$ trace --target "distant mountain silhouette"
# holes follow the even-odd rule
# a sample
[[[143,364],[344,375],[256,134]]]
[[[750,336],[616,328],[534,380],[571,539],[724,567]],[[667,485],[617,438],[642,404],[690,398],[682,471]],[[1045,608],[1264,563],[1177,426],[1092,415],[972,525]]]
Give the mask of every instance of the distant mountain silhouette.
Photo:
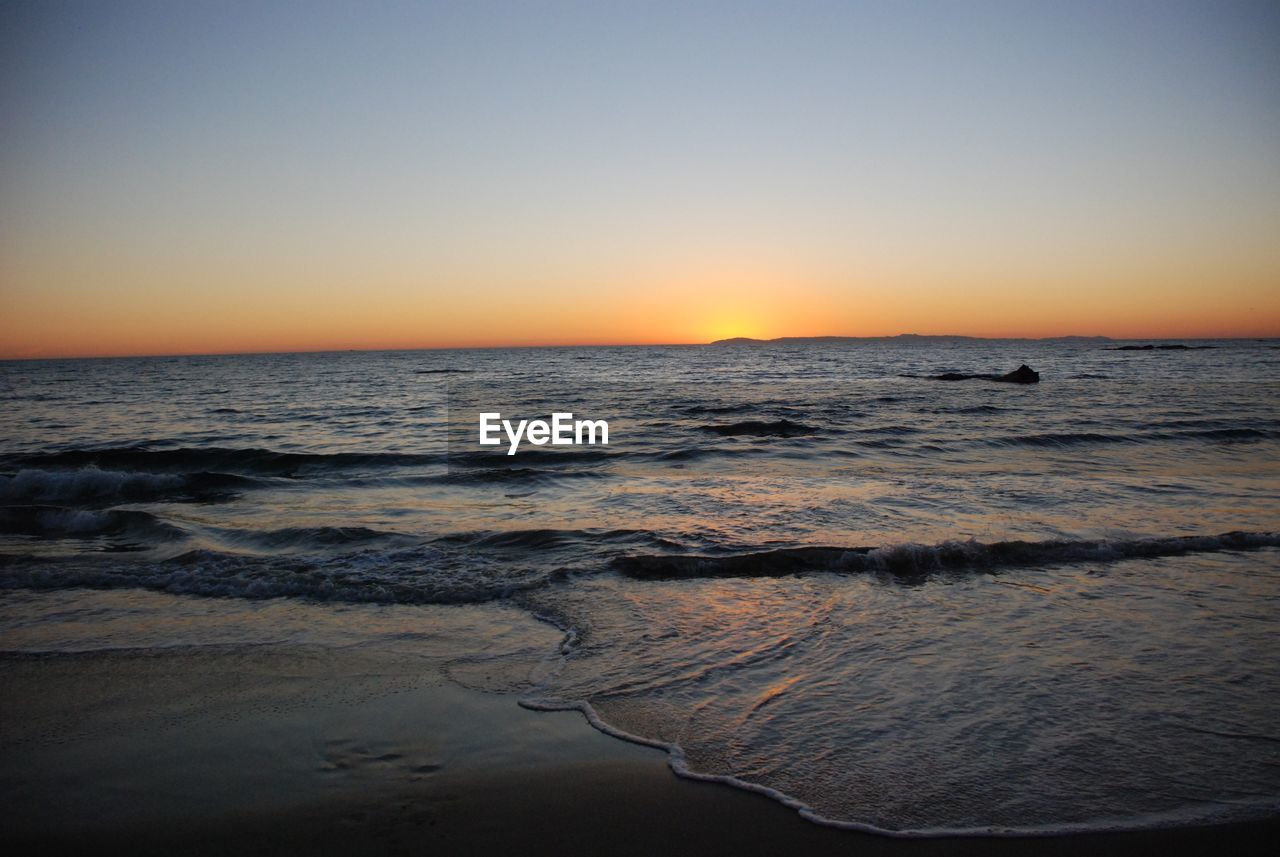
[[[1059,342],[1073,341],[1106,343],[1114,341],[1111,337],[1101,336],[1068,336],[1033,338],[1003,337],[979,337],[959,335],[922,335],[909,333],[890,336],[866,337],[840,336],[793,337],[782,337],[770,339],[758,339],[746,337],[737,337],[713,341],[711,345],[805,344],[828,343],[885,343],[919,344],[973,341],[1000,341],[1005,340]]]

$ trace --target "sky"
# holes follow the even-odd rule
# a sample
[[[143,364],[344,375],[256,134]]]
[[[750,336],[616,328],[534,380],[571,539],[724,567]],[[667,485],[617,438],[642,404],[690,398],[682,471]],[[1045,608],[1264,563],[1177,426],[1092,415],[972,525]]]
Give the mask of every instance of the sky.
[[[555,344],[686,343],[735,336],[958,334],[993,336],[1107,335],[1130,338],[1280,336],[1280,4],[1272,2],[688,2],[470,3],[6,2],[0,18],[0,357],[69,356]]]

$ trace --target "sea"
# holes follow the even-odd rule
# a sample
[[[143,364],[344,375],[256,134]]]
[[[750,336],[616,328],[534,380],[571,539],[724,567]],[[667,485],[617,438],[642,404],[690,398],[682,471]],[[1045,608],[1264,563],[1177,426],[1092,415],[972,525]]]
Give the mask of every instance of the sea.
[[[8,361],[0,364],[0,651],[31,654],[291,641],[438,651],[458,684],[513,696],[531,710],[579,709],[601,731],[666,749],[675,773],[766,793],[820,823],[905,836],[1122,829],[1267,817],[1280,813],[1280,341],[1190,341],[1185,349],[1124,349],[1129,343],[1090,339],[1024,340],[901,338],[659,347],[580,347]],[[479,413],[520,420],[565,413],[609,423],[609,444],[479,447]],[[943,373],[1003,374],[1025,364],[1041,374],[1038,384],[938,380]]]

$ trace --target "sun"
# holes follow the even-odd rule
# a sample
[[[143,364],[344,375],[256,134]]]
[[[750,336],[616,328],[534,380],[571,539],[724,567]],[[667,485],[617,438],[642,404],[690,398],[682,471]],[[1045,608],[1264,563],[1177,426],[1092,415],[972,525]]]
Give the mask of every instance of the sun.
[[[750,317],[747,313],[720,314],[714,317],[700,328],[705,331],[704,337],[708,341],[712,341],[742,337],[747,338],[763,338],[761,333],[763,326],[758,319]]]

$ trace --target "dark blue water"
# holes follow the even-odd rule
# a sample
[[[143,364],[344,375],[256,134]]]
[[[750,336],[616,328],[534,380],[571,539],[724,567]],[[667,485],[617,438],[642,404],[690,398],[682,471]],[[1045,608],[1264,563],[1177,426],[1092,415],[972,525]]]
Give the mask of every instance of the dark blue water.
[[[0,369],[0,578],[9,617],[75,613],[79,592],[151,590],[187,596],[401,604],[492,604],[524,610],[565,630],[567,644],[521,686],[532,705],[586,707],[601,727],[670,746],[678,770],[758,786],[824,819],[890,830],[1060,829],[1245,816],[1274,811],[1280,794],[1280,619],[1280,351],[1273,342],[1220,342],[1200,351],[1117,351],[1100,342],[903,342],[649,348],[577,348],[9,362]],[[479,410],[532,419],[563,411],[610,422],[609,446],[528,447],[509,457],[473,444]],[[1039,385],[931,380],[943,372],[1005,373],[1023,362],[1043,373]]]

